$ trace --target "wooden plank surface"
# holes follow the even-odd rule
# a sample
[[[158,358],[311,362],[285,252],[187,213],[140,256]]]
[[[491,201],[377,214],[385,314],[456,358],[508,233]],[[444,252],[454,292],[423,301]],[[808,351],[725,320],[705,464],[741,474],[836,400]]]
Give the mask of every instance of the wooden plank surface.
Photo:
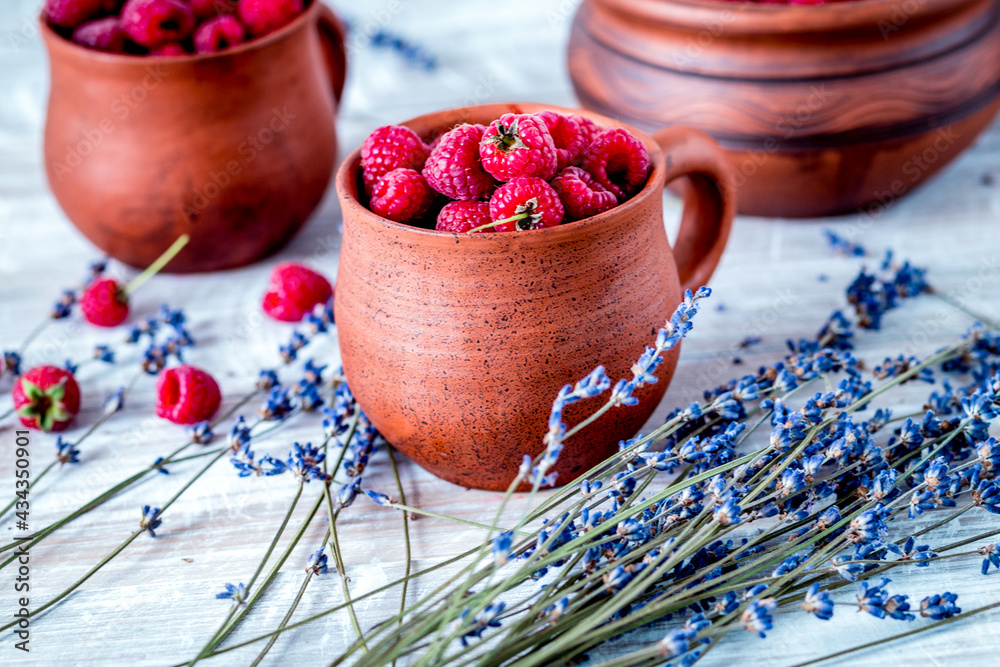
[[[762,343],[739,353],[746,368],[773,361],[783,352],[785,339],[813,335],[832,309],[843,307],[843,290],[861,263],[830,255],[820,231],[827,227],[930,268],[930,278],[939,289],[967,296],[984,314],[1000,319],[1000,127],[996,124],[966,155],[916,193],[894,205],[876,221],[855,215],[822,222],[740,219],[713,285],[716,295],[699,317],[672,385],[649,426],[658,425],[669,410],[697,399],[702,389],[742,372],[732,361],[741,338],[760,335]],[[71,597],[32,623],[31,654],[15,652],[10,634],[0,634],[0,664],[172,664],[192,656],[222,620],[228,605],[213,598],[227,583],[247,580],[294,493],[290,478],[240,479],[225,461],[213,467],[170,509],[156,540],[143,536]],[[377,126],[460,104],[512,100],[575,104],[564,66],[564,45],[574,3],[567,0],[509,0],[502,6],[530,29],[496,30],[496,4],[448,2],[373,2],[359,6],[344,0],[335,4],[358,26],[380,25],[424,44],[440,63],[433,73],[409,68],[393,53],[363,45],[351,48],[351,72],[338,125],[344,152]],[[47,84],[45,56],[32,26],[38,1],[4,0],[0,22],[0,347],[13,347],[46,315],[61,286],[74,284],[96,252],[68,223],[46,187],[40,149]],[[337,199],[330,195],[310,223],[279,255],[255,266],[210,275],[157,277],[135,297],[136,315],[151,314],[164,300],[186,309],[197,344],[188,361],[213,369],[230,405],[252,386],[257,369],[274,365],[289,328],[259,317],[259,302],[270,268],[279,260],[304,260],[334,276],[340,240]],[[151,418],[152,381],[141,378],[122,413],[83,446],[82,464],[55,471],[32,495],[32,525],[56,518],[185,441],[182,429]],[[136,528],[141,504],[162,504],[197,467],[195,461],[174,466],[65,528],[31,553],[33,605],[57,594]],[[900,631],[904,627],[840,609],[833,622],[782,617],[766,641],[737,632],[711,653],[705,664],[789,664]],[[353,593],[369,592],[401,575],[404,567],[399,514],[361,500],[343,516],[342,540]],[[993,662],[1000,647],[1000,614],[829,664],[929,666]],[[883,332],[861,334],[859,356],[872,364],[903,351],[923,356],[950,341],[972,321],[939,301],[924,297],[887,316]],[[972,608],[1000,598],[1000,575],[980,576],[978,557],[945,561],[917,575],[903,571],[893,577],[897,588],[916,598],[946,589],[960,594],[961,607]],[[473,521],[489,520],[501,496],[451,487],[404,460],[400,471],[410,504]],[[281,638],[266,664],[326,664],[354,639],[345,615],[337,615]],[[258,609],[235,637],[249,637],[274,628],[296,591],[308,552],[318,547],[326,524],[317,518]],[[424,569],[478,542],[482,531],[423,517],[413,524],[414,568]],[[93,346],[120,336],[77,324],[75,320],[50,327],[30,351],[29,364],[84,358]],[[73,434],[95,421],[102,398],[129,379],[132,369],[93,366],[81,369],[85,406]],[[296,419],[254,448],[260,453],[284,454],[292,441],[320,440],[319,418]],[[321,610],[342,599],[338,579],[328,575],[311,584],[296,619]],[[13,489],[12,423],[0,423],[0,498]],[[398,608],[398,593],[392,590],[358,604],[363,625],[370,626]],[[938,533],[940,544],[997,526],[981,514],[967,514]],[[631,634],[591,656],[606,659],[659,638],[662,627]],[[372,460],[364,485],[393,493],[385,452]],[[0,575],[0,608],[7,617],[15,598],[10,570]],[[48,458],[54,437],[33,434],[37,470]],[[241,665],[253,659],[253,650],[229,653],[206,664]],[[309,353],[336,365],[335,334]],[[895,398],[901,410],[920,406],[922,389]],[[433,574],[411,589],[411,600],[443,579]],[[677,201],[664,202],[671,229],[680,213]],[[5,541],[16,533],[9,518],[0,523]],[[300,518],[317,489],[311,487],[293,522]],[[132,271],[114,263],[111,272],[128,277]],[[10,404],[0,396],[0,413]]]

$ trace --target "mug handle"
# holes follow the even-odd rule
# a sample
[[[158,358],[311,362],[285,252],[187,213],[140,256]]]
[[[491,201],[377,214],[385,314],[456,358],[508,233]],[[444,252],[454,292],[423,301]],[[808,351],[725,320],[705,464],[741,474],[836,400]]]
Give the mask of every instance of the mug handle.
[[[736,212],[736,198],[731,169],[723,149],[708,135],[691,127],[672,126],[654,132],[653,137],[664,153],[666,166],[665,185],[685,176],[687,181],[681,189],[684,201],[682,219],[674,249],[682,289],[694,290],[706,284],[717,266],[727,242]]]
[[[334,13],[327,5],[321,3],[317,26],[335,101],[339,106],[346,78],[347,59],[346,48],[346,35],[344,26]]]

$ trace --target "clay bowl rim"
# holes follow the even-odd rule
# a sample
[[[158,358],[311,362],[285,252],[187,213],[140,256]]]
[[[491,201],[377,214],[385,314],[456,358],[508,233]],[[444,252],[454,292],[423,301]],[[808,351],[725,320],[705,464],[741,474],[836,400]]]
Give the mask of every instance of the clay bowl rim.
[[[271,32],[217,52],[197,53],[178,55],[148,55],[111,52],[94,49],[78,44],[58,33],[48,21],[43,8],[38,15],[39,26],[45,42],[53,48],[61,49],[68,53],[76,53],[87,59],[107,64],[140,66],[172,64],[187,64],[234,56],[261,48],[283,39],[301,28],[303,24],[310,20],[312,14],[322,11],[323,4],[322,0],[312,0],[305,10],[288,23]]]
[[[496,110],[492,118],[497,118],[504,113],[535,113],[545,110],[583,115],[608,128],[624,128],[631,132],[645,144],[650,155],[651,169],[644,187],[625,202],[603,213],[551,227],[522,231],[472,234],[440,231],[393,221],[378,215],[366,207],[358,197],[360,161],[360,146],[345,157],[335,176],[335,186],[342,208],[342,218],[346,221],[346,206],[350,207],[353,215],[360,215],[371,224],[413,236],[430,243],[467,244],[481,244],[477,247],[502,244],[508,247],[530,240],[542,243],[556,242],[568,236],[577,236],[605,223],[616,216],[628,215],[644,204],[645,198],[651,196],[663,197],[665,170],[665,158],[659,146],[648,134],[629,125],[588,110],[562,107],[538,102],[499,102],[445,109],[412,118],[397,124],[409,127],[430,117],[460,112]],[[474,122],[470,119],[462,122]]]
[[[730,34],[786,34],[802,32],[820,32],[862,29],[878,32],[880,21],[888,21],[895,25],[894,14],[899,11],[906,12],[906,21],[926,20],[978,0],[849,0],[810,5],[768,4],[723,0],[596,0],[601,4],[625,15],[637,15],[661,23],[671,24],[703,32],[726,14],[731,15],[725,23],[725,31]],[[916,11],[908,12],[901,7],[911,2],[917,5]]]

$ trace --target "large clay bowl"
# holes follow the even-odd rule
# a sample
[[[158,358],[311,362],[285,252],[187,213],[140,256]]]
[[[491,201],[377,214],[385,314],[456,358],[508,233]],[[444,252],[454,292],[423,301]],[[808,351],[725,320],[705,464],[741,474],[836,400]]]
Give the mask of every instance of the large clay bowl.
[[[551,405],[559,389],[603,364],[612,378],[631,377],[630,369],[679,302],[682,288],[706,283],[721,256],[735,210],[725,158],[714,141],[696,130],[673,128],[658,137],[667,157],[653,138],[634,130],[648,146],[654,165],[645,188],[627,202],[604,214],[551,228],[519,232],[466,235],[441,232],[395,223],[368,211],[360,198],[358,150],[345,159],[335,181],[345,220],[334,311],[346,377],[361,407],[389,442],[432,473],[462,486],[498,490],[510,485],[524,456],[540,453]],[[638,406],[615,409],[568,441],[556,468],[559,483],[566,483],[616,451],[619,440],[632,436],[651,415],[668,385],[677,360],[675,350],[658,369],[659,382],[640,390]],[[428,140],[460,122],[488,123],[506,112],[528,113],[551,107],[529,104],[494,104],[434,113],[404,123]],[[676,250],[672,250],[664,230],[661,193],[666,182],[689,175],[685,213]],[[571,427],[600,407],[602,398],[575,404],[564,416]],[[587,114],[606,128],[621,124],[595,114]]]
[[[321,3],[315,0],[302,15],[273,33],[218,53],[173,57],[149,57],[99,52],[73,44],[40,19],[51,67],[51,87],[45,131],[45,166],[51,189],[70,221],[99,248],[127,264],[145,268],[184,232],[191,236],[190,244],[167,267],[171,272],[207,271],[246,264],[280,247],[303,225],[319,203],[333,173],[336,155],[335,114],[345,75],[344,39],[337,18]]]
[[[584,0],[575,18],[569,44],[568,67],[580,101],[586,107],[647,129],[677,123],[703,129],[728,151],[736,175],[741,213],[774,216],[814,216],[857,211],[875,214],[916,187],[960,154],[992,120],[1000,104],[1000,0],[866,0],[811,6],[795,6],[702,0]]]

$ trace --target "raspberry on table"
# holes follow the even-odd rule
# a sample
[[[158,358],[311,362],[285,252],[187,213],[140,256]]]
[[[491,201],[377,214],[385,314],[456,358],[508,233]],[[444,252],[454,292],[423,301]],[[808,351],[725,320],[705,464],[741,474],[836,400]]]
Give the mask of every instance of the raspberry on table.
[[[430,153],[422,172],[429,185],[438,192],[452,199],[459,200],[477,200],[486,198],[493,190],[495,186],[493,177],[484,171],[479,158],[479,146],[486,128],[482,125],[462,124],[445,133]]]
[[[571,117],[562,115],[553,111],[545,110],[534,115],[543,120],[553,140],[557,154],[557,172],[561,171],[575,160],[581,157],[586,146],[585,140],[589,139],[591,134],[582,132],[576,121]]]
[[[16,378],[12,393],[14,408],[21,422],[25,427],[49,432],[58,432],[66,429],[80,410],[80,394],[79,387],[72,373],[65,369],[49,365],[34,367]]]
[[[194,40],[195,52],[200,53],[216,52],[243,42],[245,38],[245,29],[238,19],[228,14],[204,21],[195,31]]]
[[[132,41],[142,46],[152,49],[167,43],[182,41],[192,33],[195,25],[195,18],[191,6],[181,0],[127,0],[122,9],[120,18],[126,34]]]
[[[645,145],[628,131],[623,128],[614,128],[603,132],[597,136],[587,150],[582,167],[593,176],[595,180],[617,197],[619,202],[623,202],[642,188],[646,181],[650,167],[650,158]]]
[[[330,283],[324,276],[301,264],[295,263],[284,263],[275,267],[270,277],[269,287],[262,300],[262,307],[265,313],[274,319],[287,322],[298,322],[318,304],[325,304],[333,295],[333,288]]]
[[[618,203],[616,196],[601,185],[586,171],[578,167],[568,166],[551,181],[551,185],[558,194],[565,209],[567,220],[577,220],[601,213],[615,207]]]
[[[81,25],[75,29],[72,35],[72,41],[83,46],[98,50],[110,52],[124,52],[126,36],[119,17],[113,16],[90,21]]]
[[[239,17],[252,35],[257,36],[270,32],[285,25],[304,11],[303,0],[239,0],[237,9]]]
[[[519,177],[536,177],[547,180],[553,177],[557,170],[558,158],[555,145],[544,120],[534,115],[507,113],[491,123],[483,134],[479,147],[479,153],[484,170],[500,181],[507,181]]]
[[[47,19],[54,25],[66,28],[75,28],[87,21],[112,12],[117,9],[118,0],[46,0],[43,11]]]
[[[203,21],[220,16],[236,14],[238,0],[188,0],[196,17],[199,21]]]
[[[204,370],[188,365],[182,365],[161,371],[157,379],[156,388],[155,411],[158,416],[177,424],[188,425],[207,420],[215,414],[221,402],[221,393],[218,385],[214,378]]]
[[[360,152],[363,177],[366,190],[370,193],[381,177],[394,169],[405,168],[419,171],[423,168],[430,153],[430,149],[417,134],[405,126],[384,126],[376,129],[365,139]]]
[[[404,223],[414,223],[427,215],[434,203],[435,194],[423,176],[417,170],[406,168],[398,168],[387,173],[379,179],[372,191],[371,210],[377,214],[394,221]]]
[[[445,205],[438,214],[435,227],[439,231],[464,233],[491,222],[490,205],[487,201],[452,201]],[[493,232],[494,228],[487,228],[479,231],[484,232]]]
[[[80,307],[85,319],[92,324],[104,327],[113,327],[119,325],[127,319],[129,312],[129,306],[128,299],[122,286],[115,280],[111,278],[100,278],[90,283],[83,292],[80,298]]]
[[[536,177],[517,177],[498,188],[490,200],[490,212],[492,221],[497,221],[526,214],[524,218],[498,225],[493,228],[496,232],[523,231],[559,225],[564,218],[564,208],[555,190],[543,179]]]

